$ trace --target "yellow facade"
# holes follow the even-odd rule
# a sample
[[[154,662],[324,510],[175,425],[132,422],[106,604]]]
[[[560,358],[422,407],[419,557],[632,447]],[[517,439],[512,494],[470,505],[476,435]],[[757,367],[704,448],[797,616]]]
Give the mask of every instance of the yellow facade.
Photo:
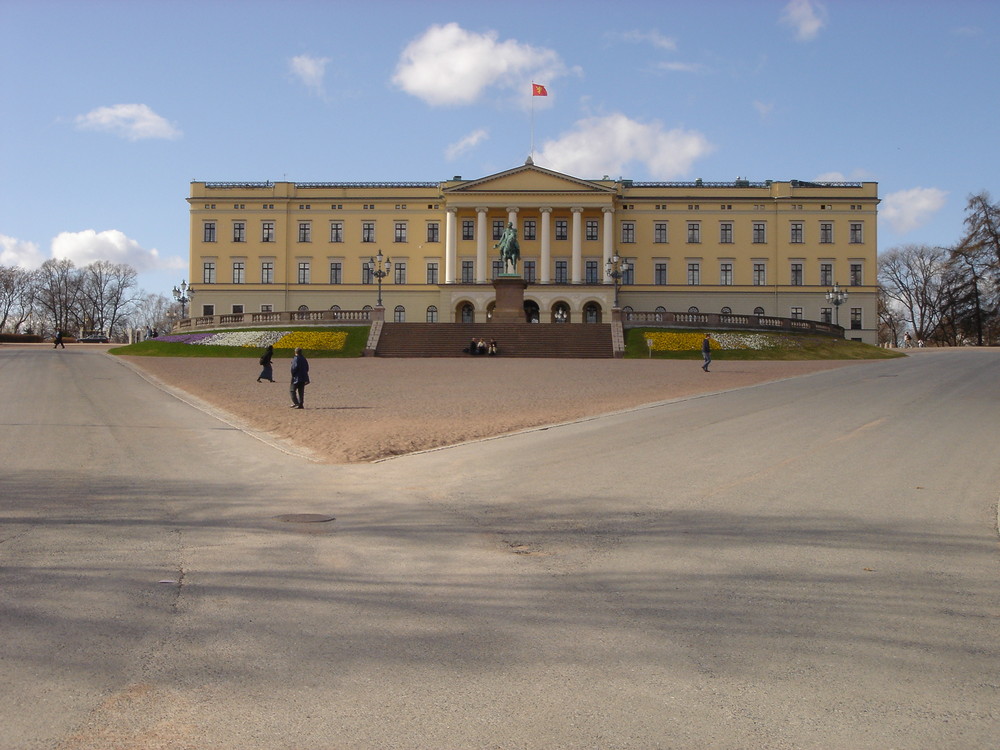
[[[376,304],[376,279],[365,266],[380,251],[391,260],[381,289],[387,320],[450,322],[487,320],[495,297],[492,280],[501,271],[494,242],[508,221],[517,227],[522,259],[517,272],[530,282],[524,296],[531,315],[546,323],[559,311],[568,311],[570,322],[608,321],[614,300],[614,280],[609,274],[609,261],[616,256],[626,260],[619,297],[623,310],[724,312],[822,320],[837,318],[849,337],[876,344],[877,183],[814,183],[794,181],[653,183],[624,180],[584,180],[541,168],[528,164],[479,179],[421,183],[192,183],[190,195],[192,316],[294,310],[359,309]],[[835,281],[849,294],[839,311],[825,297]]]

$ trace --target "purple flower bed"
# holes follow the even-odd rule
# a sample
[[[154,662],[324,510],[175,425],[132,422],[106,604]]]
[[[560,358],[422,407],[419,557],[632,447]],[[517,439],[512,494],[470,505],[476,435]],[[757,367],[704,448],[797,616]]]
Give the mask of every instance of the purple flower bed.
[[[210,337],[214,335],[213,333],[195,333],[191,334],[177,334],[160,336],[153,340],[175,343],[180,343],[193,344]]]

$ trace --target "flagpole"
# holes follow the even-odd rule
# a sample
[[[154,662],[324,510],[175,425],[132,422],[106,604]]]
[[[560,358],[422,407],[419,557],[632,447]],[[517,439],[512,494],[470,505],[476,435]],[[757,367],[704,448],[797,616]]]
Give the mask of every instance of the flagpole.
[[[534,98],[535,100],[534,91],[534,84],[532,81],[531,109],[530,107],[530,146],[529,155],[533,162],[534,152]]]

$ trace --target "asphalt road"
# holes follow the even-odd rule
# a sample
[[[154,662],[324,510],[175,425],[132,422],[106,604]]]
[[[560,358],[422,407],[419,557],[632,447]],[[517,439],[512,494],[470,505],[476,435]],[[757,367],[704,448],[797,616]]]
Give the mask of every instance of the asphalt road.
[[[1000,350],[922,351],[907,359],[875,362],[364,466],[323,466],[288,455],[156,389],[109,355],[75,348],[0,350],[0,748],[297,748],[993,748],[1000,736],[1000,550],[996,525],[1000,477]],[[334,517],[318,524],[282,520],[289,513]]]

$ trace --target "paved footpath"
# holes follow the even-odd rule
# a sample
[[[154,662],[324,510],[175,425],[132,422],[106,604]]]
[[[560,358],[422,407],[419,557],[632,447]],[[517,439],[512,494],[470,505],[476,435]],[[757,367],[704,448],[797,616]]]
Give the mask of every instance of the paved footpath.
[[[280,451],[160,391],[99,350],[0,349],[0,719],[2,748],[918,748],[993,748],[1000,733],[1000,548],[996,528],[1000,473],[1000,350],[921,351],[906,359],[876,362],[369,465],[317,465]],[[335,518],[319,524],[283,520],[301,513]]]

